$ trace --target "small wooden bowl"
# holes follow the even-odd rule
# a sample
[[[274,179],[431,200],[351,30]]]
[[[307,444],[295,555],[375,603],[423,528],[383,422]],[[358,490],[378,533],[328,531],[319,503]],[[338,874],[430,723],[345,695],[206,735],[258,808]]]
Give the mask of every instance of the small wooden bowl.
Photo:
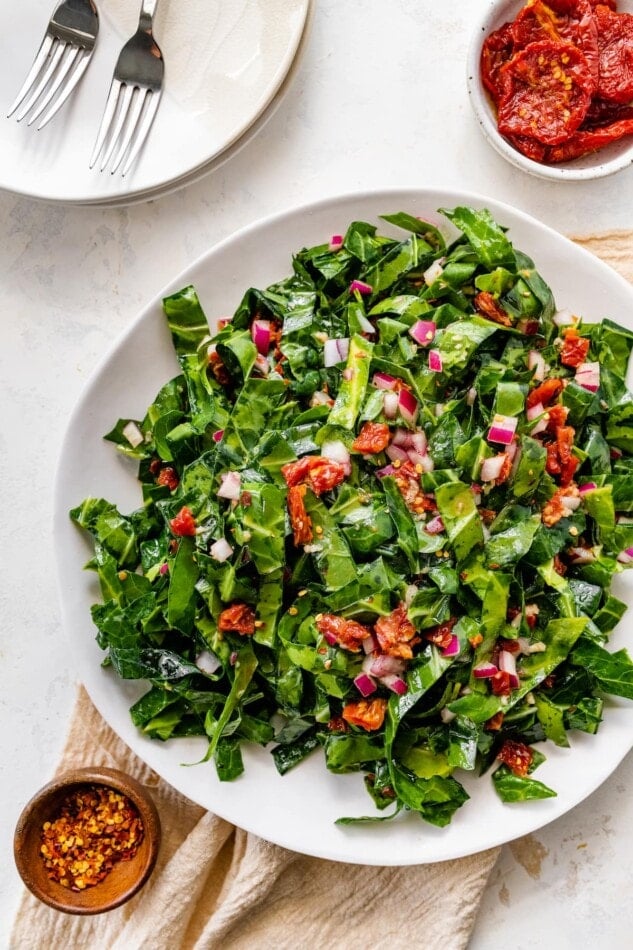
[[[67,772],[42,788],[27,804],[20,816],[14,833],[14,855],[17,868],[26,886],[36,897],[56,910],[71,914],[86,915],[103,913],[121,905],[137,893],[149,877],[154,867],[160,846],[161,830],[158,812],[148,792],[132,777],[120,771],[104,767],[88,767]],[[67,795],[78,786],[99,785],[108,787],[126,796],[137,807],[145,833],[135,856],[129,860],[117,862],[101,883],[80,891],[74,891],[49,878],[40,852],[42,827],[45,821],[53,819]]]

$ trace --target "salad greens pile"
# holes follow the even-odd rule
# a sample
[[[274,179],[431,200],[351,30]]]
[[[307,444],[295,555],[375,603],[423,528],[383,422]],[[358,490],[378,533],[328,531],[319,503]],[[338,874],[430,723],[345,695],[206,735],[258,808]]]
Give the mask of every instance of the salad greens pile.
[[[369,223],[353,222],[344,235],[295,255],[290,276],[264,290],[249,288],[231,320],[221,320],[213,337],[192,286],[163,301],[181,373],[163,386],[142,420],[121,419],[106,437],[138,464],[144,504],[127,516],[106,500],[88,498],[70,516],[95,539],[90,567],[98,573],[103,601],[91,609],[105,660],[122,679],[149,680],[150,688],[131,708],[133,723],[149,737],[205,736],[220,779],[233,780],[243,772],[242,743],[271,744],[275,766],[283,774],[319,746],[331,772],[360,771],[379,813],[340,821],[384,820],[405,808],[442,827],[469,797],[455,773],[491,768],[495,790],[506,803],[556,795],[532,776],[544,755],[532,745],[546,739],[567,747],[569,731],[597,732],[606,693],[633,699],[633,663],[624,649],[612,654],[605,646],[626,605],[609,591],[613,576],[633,560],[633,397],[624,384],[633,333],[607,320],[592,325],[556,308],[550,288],[487,211],[461,207],[442,211],[460,233],[448,246],[437,228],[404,212],[384,217],[407,234],[400,240],[382,235]]]

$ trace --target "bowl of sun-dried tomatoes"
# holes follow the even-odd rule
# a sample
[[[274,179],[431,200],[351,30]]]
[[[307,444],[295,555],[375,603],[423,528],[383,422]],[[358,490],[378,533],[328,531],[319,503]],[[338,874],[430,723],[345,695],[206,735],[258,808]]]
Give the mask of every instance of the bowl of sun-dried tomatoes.
[[[518,167],[533,174],[552,179],[585,180],[608,175],[633,163],[633,0],[495,0],[477,26],[468,57],[468,80],[470,99],[483,134],[497,151]]]

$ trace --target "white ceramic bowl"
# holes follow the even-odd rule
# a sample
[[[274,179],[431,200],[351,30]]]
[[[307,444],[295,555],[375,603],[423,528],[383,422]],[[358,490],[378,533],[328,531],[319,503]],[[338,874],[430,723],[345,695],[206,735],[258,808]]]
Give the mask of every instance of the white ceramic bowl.
[[[480,77],[480,56],[483,43],[487,36],[506,22],[513,20],[524,5],[526,0],[495,0],[488,5],[476,26],[470,45],[467,62],[467,80],[470,101],[482,133],[494,149],[515,166],[532,175],[556,181],[584,181],[604,177],[624,168],[633,162],[633,136],[626,137],[594,153],[575,160],[554,165],[546,165],[527,158],[515,149],[497,130],[496,112]],[[633,0],[618,0],[618,12],[633,13]]]

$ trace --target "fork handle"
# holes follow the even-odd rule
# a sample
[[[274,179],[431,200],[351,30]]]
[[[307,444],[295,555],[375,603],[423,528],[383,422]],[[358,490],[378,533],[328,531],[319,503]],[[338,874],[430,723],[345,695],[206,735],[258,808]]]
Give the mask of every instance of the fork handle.
[[[146,32],[152,32],[153,18],[158,4],[158,0],[142,0],[139,22],[139,30]]]

